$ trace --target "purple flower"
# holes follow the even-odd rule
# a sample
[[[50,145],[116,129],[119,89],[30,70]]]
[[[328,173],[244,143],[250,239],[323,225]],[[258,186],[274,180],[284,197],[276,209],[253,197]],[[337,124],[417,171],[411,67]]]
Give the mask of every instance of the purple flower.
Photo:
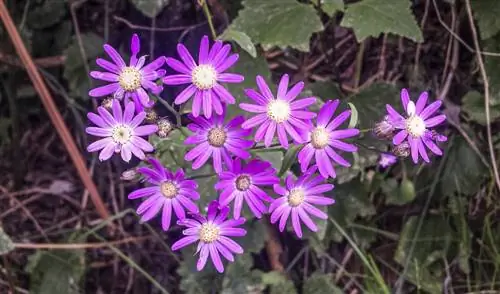
[[[431,117],[440,107],[442,102],[438,100],[432,103],[426,107],[428,96],[427,92],[423,92],[419,97],[416,104],[410,100],[407,89],[402,89],[401,94],[401,98],[404,109],[406,113],[406,117],[401,116],[392,106],[386,105],[387,110],[395,129],[400,129],[393,139],[393,145],[401,145],[406,139],[409,145],[412,158],[414,163],[418,163],[419,155],[427,162],[430,162],[426,149],[426,147],[432,151],[435,155],[442,155],[442,152],[433,141],[446,141],[446,136],[438,135],[430,129],[442,123],[446,120],[446,116],[442,114],[437,116]]]
[[[184,103],[194,95],[192,107],[192,113],[194,117],[198,117],[202,109],[205,117],[210,118],[213,110],[220,115],[223,113],[223,103],[231,104],[235,104],[235,98],[219,83],[240,83],[245,79],[242,75],[224,72],[233,65],[239,58],[238,54],[229,55],[231,47],[229,44],[223,45],[222,41],[216,41],[210,49],[208,36],[204,36],[201,41],[197,65],[190,53],[183,44],[177,44],[177,50],[182,62],[172,58],[167,58],[167,64],[179,73],[174,75],[166,76],[163,80],[166,85],[177,85],[190,84],[175,98],[175,104],[180,104]]]
[[[206,264],[209,255],[217,271],[221,273],[225,270],[220,257],[220,255],[231,262],[235,260],[233,254],[242,254],[244,249],[229,237],[240,237],[246,235],[246,231],[242,228],[236,228],[245,222],[244,218],[226,220],[230,208],[224,207],[220,210],[218,201],[212,201],[209,206],[208,210],[207,217],[197,214],[191,215],[192,218],[188,218],[178,221],[179,225],[187,227],[182,233],[186,236],[172,244],[172,250],[177,250],[198,241],[196,253],[200,253],[200,257],[197,263],[197,270],[201,271]]]
[[[279,84],[276,99],[261,76],[257,76],[256,81],[261,93],[259,93],[252,89],[245,89],[246,95],[257,103],[257,105],[253,104],[241,103],[240,106],[243,110],[258,114],[243,123],[242,128],[249,129],[259,125],[255,135],[255,142],[264,141],[266,147],[270,146],[277,130],[280,145],[288,149],[288,141],[287,134],[291,136],[297,143],[301,143],[305,140],[298,133],[302,130],[310,130],[310,125],[305,123],[316,116],[316,114],[307,110],[308,106],[315,103],[316,97],[311,97],[294,101],[304,87],[304,83],[300,82],[293,86],[291,90],[287,92],[289,81],[289,77],[286,73],[281,79]]]
[[[136,190],[128,195],[128,199],[147,198],[137,209],[137,214],[142,215],[141,219],[142,223],[148,221],[158,214],[162,208],[162,227],[164,231],[168,230],[170,226],[173,209],[178,219],[185,219],[185,209],[192,213],[199,213],[198,206],[191,200],[197,200],[201,197],[196,190],[198,186],[195,181],[185,179],[183,170],[181,169],[174,174],[163,167],[161,163],[155,158],[150,158],[149,161],[153,168],[143,167],[137,169],[137,172],[141,173],[151,185],[148,187]]]
[[[139,159],[145,159],[145,152],[150,152],[154,149],[152,145],[141,137],[149,135],[157,131],[157,125],[147,125],[139,126],[145,118],[146,114],[141,112],[134,116],[135,107],[133,102],[128,102],[123,112],[119,101],[114,100],[112,107],[112,114],[107,111],[104,107],[97,107],[98,115],[91,112],[87,114],[88,119],[98,127],[87,127],[86,132],[91,135],[104,138],[97,141],[91,144],[87,147],[87,152],[94,152],[100,150],[99,159],[102,161],[109,159],[115,153],[121,153],[122,160],[129,162],[133,153]]]
[[[302,173],[307,170],[313,157],[314,157],[320,173],[325,178],[331,177],[335,178],[336,174],[333,166],[331,160],[342,166],[348,167],[351,165],[333,149],[337,149],[348,152],[356,152],[358,147],[340,140],[356,136],[360,133],[358,129],[351,129],[337,130],[337,128],[349,118],[351,114],[351,110],[346,110],[332,120],[332,117],[339,103],[339,99],[333,101],[329,100],[322,107],[317,118],[316,126],[307,132],[307,143],[298,155],[298,160],[301,165]]]
[[[397,158],[395,155],[388,153],[381,153],[380,158],[378,163],[382,168],[386,168],[390,166],[391,166],[397,162]]]
[[[189,161],[193,161],[192,169],[198,169],[212,156],[214,168],[217,173],[222,172],[222,161],[224,161],[228,167],[232,164],[231,154],[243,159],[250,158],[250,153],[245,150],[253,145],[252,141],[243,139],[250,134],[251,130],[244,130],[240,127],[244,120],[243,116],[237,116],[231,120],[226,125],[224,122],[224,113],[221,115],[214,114],[211,118],[207,119],[203,117],[199,117],[189,116],[193,122],[187,126],[194,134],[184,141],[185,144],[196,144],[196,146],[185,155],[185,160]]]
[[[135,33],[132,37],[130,49],[132,53],[128,67],[118,52],[111,46],[105,43],[104,49],[111,59],[113,63],[101,58],[96,59],[96,63],[107,72],[93,71],[89,74],[96,79],[111,82],[110,84],[93,89],[89,93],[90,96],[95,97],[106,96],[112,94],[114,98],[119,99],[125,97],[127,102],[130,99],[134,101],[136,105],[136,112],[142,111],[143,107],[151,107],[154,103],[149,97],[145,89],[149,90],[158,95],[164,88],[154,82],[165,75],[165,70],[159,69],[165,62],[165,57],[161,56],[144,67],[146,56],[137,57],[140,47],[140,42],[138,37]]]
[[[279,179],[276,175],[276,170],[272,168],[270,163],[257,160],[253,160],[242,165],[240,159],[235,159],[232,165],[229,165],[228,171],[225,171],[219,174],[220,181],[214,186],[218,190],[222,190],[219,200],[221,206],[226,206],[234,200],[233,218],[237,219],[240,217],[243,203],[243,199],[246,202],[252,212],[257,218],[261,218],[263,214],[267,212],[267,208],[262,201],[271,202],[274,200],[258,186],[267,186],[279,183]]]
[[[301,238],[302,234],[301,221],[311,230],[315,232],[319,229],[311,219],[309,214],[321,219],[328,219],[327,214],[312,205],[330,205],[334,203],[334,199],[324,197],[322,193],[327,192],[333,189],[333,184],[320,184],[326,179],[320,176],[315,176],[316,167],[313,167],[300,177],[294,182],[290,174],[286,179],[286,188],[274,184],[274,191],[282,197],[276,199],[270,206],[269,210],[271,214],[271,223],[276,223],[279,219],[279,230],[282,232],[291,213],[293,227],[297,236]]]

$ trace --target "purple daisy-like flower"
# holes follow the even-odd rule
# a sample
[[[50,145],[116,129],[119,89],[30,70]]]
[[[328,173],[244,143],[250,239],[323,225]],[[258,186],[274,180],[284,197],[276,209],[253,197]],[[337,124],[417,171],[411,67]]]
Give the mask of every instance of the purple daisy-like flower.
[[[401,94],[401,98],[404,109],[406,113],[406,117],[401,116],[391,105],[386,105],[390,120],[396,129],[400,129],[393,139],[393,145],[401,145],[406,139],[409,145],[412,158],[414,163],[418,163],[419,157],[422,157],[425,162],[430,162],[426,149],[426,147],[432,151],[435,155],[442,155],[442,152],[433,141],[445,141],[446,137],[442,135],[438,135],[430,129],[442,123],[446,120],[446,116],[443,114],[431,117],[440,107],[442,102],[438,100],[426,106],[428,98],[427,92],[423,92],[419,97],[416,104],[411,101],[407,90],[402,88]]]
[[[217,271],[221,273],[225,270],[220,255],[231,262],[234,262],[234,254],[242,254],[244,250],[241,246],[229,237],[241,237],[246,235],[246,230],[242,228],[237,228],[245,222],[245,218],[226,220],[230,209],[226,207],[219,209],[219,203],[213,200],[208,207],[207,217],[198,214],[194,214],[189,218],[177,221],[179,225],[187,227],[187,229],[183,231],[184,237],[176,242],[172,246],[172,250],[177,250],[193,243],[198,242],[196,253],[201,253],[197,265],[197,270],[201,271],[206,264],[209,255]]]
[[[331,160],[342,166],[349,167],[350,163],[338,154],[334,149],[338,149],[347,152],[354,152],[358,150],[355,145],[343,142],[341,139],[353,137],[359,135],[359,130],[353,128],[349,129],[337,130],[337,128],[345,122],[351,116],[351,110],[346,110],[332,120],[332,117],[339,104],[339,99],[333,101],[329,99],[322,107],[317,118],[316,126],[307,132],[307,143],[298,155],[298,160],[301,165],[302,173],[307,170],[313,157],[314,157],[320,173],[325,178],[331,177],[335,178],[336,174],[333,166]]]
[[[98,158],[102,161],[109,159],[115,153],[121,153],[122,160],[129,162],[131,158],[132,154],[141,160],[145,158],[144,152],[152,152],[154,149],[152,145],[141,137],[149,135],[157,131],[157,125],[139,125],[144,121],[146,114],[141,112],[134,116],[135,107],[133,102],[128,102],[123,112],[119,101],[114,100],[112,106],[112,114],[103,107],[97,107],[98,115],[91,112],[87,114],[88,119],[98,127],[87,127],[85,132],[91,135],[104,138],[90,144],[87,148],[87,152],[93,152],[101,150]]]
[[[312,127],[306,122],[316,116],[316,114],[307,110],[307,107],[315,103],[316,97],[311,97],[295,100],[304,87],[304,83],[300,82],[294,85],[290,91],[287,91],[289,82],[289,77],[286,73],[280,80],[276,98],[272,93],[262,76],[257,76],[256,81],[261,93],[251,89],[245,89],[246,95],[257,103],[257,105],[253,104],[241,103],[240,106],[243,110],[258,114],[243,123],[242,128],[249,129],[260,125],[255,134],[255,141],[258,142],[263,140],[266,147],[270,146],[277,130],[280,145],[288,149],[288,140],[287,133],[296,143],[301,143],[304,141],[299,133],[303,130],[308,130]]]
[[[231,48],[229,44],[224,45],[222,41],[216,41],[212,47],[209,46],[209,38],[205,35],[201,41],[199,50],[198,63],[196,63],[192,56],[183,44],[177,44],[177,50],[182,62],[173,58],[167,58],[167,64],[181,74],[166,76],[163,80],[166,85],[177,85],[190,84],[175,99],[175,104],[180,104],[184,103],[194,95],[192,106],[192,115],[197,118],[202,110],[205,117],[210,118],[213,111],[220,115],[223,113],[223,103],[231,104],[235,104],[235,99],[228,90],[223,87],[220,83],[240,83],[245,79],[242,75],[231,73],[225,73],[239,58],[239,54],[233,54],[229,55]]]
[[[132,53],[128,67],[118,52],[111,46],[105,43],[104,49],[111,59],[113,63],[101,58],[96,59],[96,63],[107,72],[93,71],[89,74],[96,79],[106,81],[111,83],[107,85],[92,89],[89,93],[90,96],[95,97],[107,96],[112,94],[114,98],[119,99],[126,98],[126,101],[131,100],[135,101],[137,113],[142,111],[143,107],[151,107],[154,102],[150,100],[146,90],[149,90],[158,95],[163,90],[162,86],[156,84],[155,80],[164,76],[166,71],[158,68],[164,65],[166,59],[162,56],[145,66],[146,56],[136,57],[140,50],[140,41],[136,33],[132,37],[130,49]]]
[[[232,165],[228,165],[228,170],[219,174],[220,181],[214,186],[218,190],[222,190],[219,200],[221,206],[226,206],[234,201],[233,216],[237,220],[240,216],[244,200],[257,218],[261,218],[263,214],[267,212],[267,208],[263,202],[272,202],[274,199],[261,189],[259,186],[267,186],[279,183],[279,179],[276,175],[276,170],[272,168],[270,163],[258,160],[252,160],[248,163],[242,166],[240,159],[235,159]]]
[[[391,166],[397,162],[397,156],[394,155],[390,153],[381,153],[378,163],[382,168],[386,168],[390,166]]]
[[[252,146],[253,142],[243,138],[250,134],[252,130],[245,130],[240,127],[244,120],[243,116],[237,116],[232,119],[228,123],[224,123],[224,113],[220,115],[215,114],[209,119],[199,116],[200,117],[189,116],[193,122],[187,126],[194,134],[184,141],[185,144],[196,144],[196,146],[185,155],[185,160],[190,161],[194,161],[192,165],[192,169],[198,169],[212,156],[214,168],[217,173],[222,172],[222,161],[229,167],[232,163],[231,154],[243,159],[250,158],[250,153],[245,150]]]
[[[178,219],[183,219],[186,217],[185,210],[194,213],[200,212],[193,200],[197,200],[201,197],[196,190],[198,186],[195,181],[186,179],[182,169],[178,170],[175,174],[168,170],[155,158],[150,158],[149,161],[153,168],[145,167],[138,168],[137,171],[143,175],[150,186],[136,190],[128,195],[128,199],[147,198],[137,209],[137,214],[141,215],[141,221],[145,222],[150,220],[162,210],[162,227],[165,231],[169,229],[171,221],[173,209]]]
[[[322,206],[334,204],[334,199],[325,197],[321,194],[333,189],[334,185],[321,183],[326,179],[321,176],[315,176],[316,167],[314,167],[294,181],[290,174],[286,179],[286,186],[274,185],[274,191],[282,197],[276,199],[270,206],[269,210],[271,214],[271,223],[276,223],[279,219],[279,230],[282,232],[285,228],[286,222],[291,214],[293,228],[297,236],[301,239],[302,235],[301,221],[312,231],[316,232],[318,229],[316,225],[309,216],[310,214],[321,219],[328,219],[327,214],[312,205],[320,205]]]

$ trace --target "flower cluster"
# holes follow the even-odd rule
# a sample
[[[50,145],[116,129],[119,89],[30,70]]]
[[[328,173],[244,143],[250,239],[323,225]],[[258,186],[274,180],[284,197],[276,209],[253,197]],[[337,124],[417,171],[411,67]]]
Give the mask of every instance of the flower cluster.
[[[311,217],[326,219],[328,215],[320,208],[336,203],[330,194],[334,187],[328,180],[336,177],[335,166],[349,167],[350,163],[341,153],[357,152],[357,146],[344,140],[358,136],[359,129],[342,127],[352,114],[348,109],[334,115],[341,101],[331,100],[324,102],[317,114],[308,108],[320,102],[314,97],[299,98],[304,86],[303,81],[290,86],[290,77],[285,74],[281,78],[274,94],[262,76],[256,76],[256,89],[245,89],[248,101],[242,101],[238,107],[252,115],[228,117],[227,105],[237,103],[232,94],[224,87],[224,83],[241,83],[244,76],[225,72],[238,61],[238,54],[232,54],[230,45],[217,41],[210,47],[208,36],[201,39],[197,62],[184,45],[180,44],[176,48],[180,59],[160,57],[148,64],[144,55],[139,57],[140,45],[138,35],[133,35],[130,48],[132,54],[128,66],[113,47],[104,44],[104,49],[113,62],[98,58],[97,62],[106,72],[92,71],[91,77],[110,83],[91,90],[88,94],[93,97],[107,97],[95,113],[89,113],[88,118],[95,125],[86,129],[87,133],[101,138],[88,146],[88,152],[100,151],[99,160],[107,160],[117,152],[126,163],[134,156],[141,160],[146,160],[145,164],[122,177],[128,180],[141,178],[147,185],[130,193],[127,198],[143,200],[136,210],[144,223],[161,214],[162,230],[168,230],[173,223],[183,227],[183,237],[171,246],[174,251],[197,242],[196,253],[200,253],[197,270],[203,269],[209,257],[217,270],[223,273],[224,267],[221,256],[232,263],[235,254],[243,254],[243,248],[232,238],[245,236],[246,230],[240,227],[246,222],[242,216],[246,207],[258,219],[269,213],[270,222],[276,225],[283,232],[289,219],[294,232],[299,238],[303,235],[302,224],[313,232],[319,229]],[[186,85],[175,98],[174,104],[179,105],[192,101],[187,128],[191,133],[183,143],[190,147],[183,159],[190,163],[188,170],[195,170],[211,162],[218,180],[214,187],[221,194],[208,205],[206,217],[196,202],[200,199],[197,182],[187,176],[182,169],[174,171],[165,168],[159,160],[146,154],[154,151],[152,145],[142,138],[156,133],[161,138],[167,137],[176,127],[168,119],[159,117],[152,109],[164,85],[171,86]],[[399,115],[391,106],[387,106],[388,115],[376,126],[375,131],[379,136],[392,140],[395,146],[393,153],[400,156],[408,149],[416,163],[420,155],[425,161],[429,161],[425,146],[438,156],[442,152],[435,144],[447,138],[429,129],[445,121],[445,115],[432,116],[440,106],[439,100],[426,107],[427,94],[422,94],[416,104],[409,100],[408,93],[403,89],[402,98],[406,115]],[[282,185],[275,168],[268,162],[255,157],[250,149],[278,147],[288,149],[291,145],[299,145],[298,161],[301,173],[297,178],[292,174],[287,175]],[[390,154],[383,154],[379,163],[383,168],[395,163],[396,157]],[[164,64],[176,72],[168,75]]]

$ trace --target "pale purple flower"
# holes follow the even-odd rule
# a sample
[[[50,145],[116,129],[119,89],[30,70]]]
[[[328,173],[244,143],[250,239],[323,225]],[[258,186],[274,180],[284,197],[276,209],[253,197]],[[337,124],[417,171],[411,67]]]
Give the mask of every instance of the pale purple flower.
[[[349,167],[350,163],[337,153],[335,149],[347,152],[353,152],[357,151],[357,147],[352,144],[344,142],[340,139],[345,139],[359,135],[359,130],[354,128],[337,130],[337,128],[345,122],[351,116],[351,110],[346,110],[332,120],[333,115],[339,103],[339,99],[333,101],[329,99],[322,107],[317,118],[316,126],[306,133],[306,144],[298,155],[298,160],[301,165],[302,173],[307,170],[313,158],[314,158],[317,166],[322,177],[326,178],[330,177],[335,178],[336,174],[332,163],[332,159],[337,164],[345,167]]]
[[[145,167],[139,167],[136,171],[143,175],[150,186],[136,190],[128,195],[128,199],[147,198],[137,209],[137,214],[141,216],[141,221],[145,222],[150,220],[157,215],[161,210],[161,222],[163,230],[168,230],[170,226],[172,215],[172,210],[174,211],[178,219],[183,219],[186,217],[185,210],[194,213],[200,212],[193,200],[197,200],[201,197],[196,190],[198,186],[195,181],[186,179],[182,169],[177,170],[175,174],[168,170],[155,158],[150,158],[149,161],[153,168]]]
[[[99,57],[95,62],[106,71],[105,72],[93,71],[90,74],[93,78],[109,82],[111,84],[92,89],[89,93],[90,96],[97,97],[112,95],[117,99],[121,99],[125,97],[126,101],[133,100],[136,105],[136,112],[142,111],[144,107],[150,107],[155,103],[150,100],[147,90],[149,90],[155,94],[159,94],[163,90],[162,86],[156,84],[155,81],[165,75],[166,71],[160,68],[165,62],[165,57],[159,57],[145,66],[146,56],[136,57],[140,50],[140,42],[136,33],[132,37],[130,49],[132,53],[128,66],[115,48],[107,44],[104,45],[104,50],[113,61],[113,63]]]
[[[234,201],[233,217],[237,220],[240,216],[244,200],[252,212],[257,218],[261,218],[263,214],[267,212],[267,206],[262,202],[271,202],[275,200],[259,187],[273,185],[279,183],[279,179],[276,175],[276,170],[272,167],[270,163],[258,160],[251,160],[250,162],[242,164],[239,159],[235,159],[232,165],[228,165],[228,170],[219,174],[219,182],[214,186],[218,190],[222,190],[219,200],[221,206],[226,206]]]
[[[276,132],[278,133],[278,139],[280,143],[284,148],[288,148],[288,140],[287,133],[297,143],[302,143],[304,140],[299,133],[304,130],[307,131],[312,127],[306,122],[315,117],[315,113],[308,111],[307,107],[315,103],[317,98],[311,97],[295,100],[304,87],[304,83],[300,82],[296,84],[288,91],[289,77],[286,73],[280,80],[276,97],[272,93],[262,76],[257,76],[256,81],[261,93],[251,89],[246,89],[244,93],[258,105],[253,104],[241,103],[240,106],[243,110],[258,114],[243,123],[242,128],[249,129],[259,126],[255,134],[255,141],[258,142],[263,140],[266,147],[271,145]]]
[[[397,162],[397,156],[394,155],[390,153],[381,153],[378,163],[382,168],[386,168],[390,166],[391,166]]]
[[[99,155],[99,159],[102,161],[109,159],[115,153],[121,153],[122,160],[129,162],[133,154],[140,159],[146,158],[144,152],[152,152],[154,148],[151,144],[140,137],[147,136],[157,131],[157,125],[139,125],[144,121],[146,114],[141,112],[134,116],[135,107],[133,102],[128,102],[123,112],[119,101],[114,99],[112,107],[112,114],[103,107],[97,107],[98,115],[91,112],[87,114],[88,119],[98,127],[87,127],[86,132],[91,135],[104,138],[90,144],[87,148],[88,153],[102,150]]]
[[[225,269],[220,256],[221,255],[230,262],[234,262],[234,254],[242,254],[244,250],[241,246],[229,237],[241,237],[246,235],[246,230],[242,228],[237,228],[245,222],[245,218],[226,220],[230,209],[226,207],[219,208],[219,203],[213,200],[208,207],[207,217],[197,214],[189,215],[192,217],[177,221],[179,225],[187,227],[183,232],[184,237],[176,242],[172,246],[172,250],[177,250],[193,243],[198,242],[196,253],[201,253],[197,265],[197,270],[200,271],[205,267],[209,255],[218,272],[222,273]]]
[[[222,41],[216,41],[210,49],[209,38],[205,35],[201,41],[199,50],[198,63],[196,63],[192,56],[183,44],[177,44],[177,50],[182,62],[173,58],[167,58],[167,64],[180,74],[166,76],[163,80],[166,85],[178,85],[189,84],[175,99],[175,104],[180,104],[184,103],[194,95],[192,106],[192,113],[194,117],[198,117],[202,110],[205,117],[210,118],[213,111],[220,115],[223,113],[223,103],[231,104],[235,104],[235,99],[227,89],[223,87],[220,83],[240,83],[245,79],[242,75],[231,73],[225,73],[225,71],[235,64],[239,57],[238,53],[229,55],[231,48],[229,44],[224,45]]]
[[[431,117],[440,107],[442,103],[439,99],[426,107],[428,96],[427,92],[422,92],[418,99],[416,104],[411,101],[407,90],[402,88],[401,94],[401,98],[404,109],[406,113],[405,117],[401,116],[392,106],[386,105],[387,110],[391,121],[395,128],[399,130],[392,140],[394,145],[399,145],[407,140],[414,163],[418,163],[419,157],[422,157],[425,162],[430,162],[426,149],[426,147],[432,151],[435,155],[442,155],[442,152],[434,141],[446,141],[447,137],[437,134],[430,129],[442,123],[446,120],[446,116],[443,114]]]
[[[211,156],[213,159],[213,165],[216,172],[218,173],[222,172],[223,160],[226,166],[230,166],[232,162],[231,154],[239,158],[246,159],[250,157],[250,153],[245,150],[252,146],[254,142],[243,139],[250,134],[251,130],[247,130],[241,129],[241,125],[245,119],[241,116],[237,116],[232,119],[228,123],[224,123],[224,113],[220,115],[215,114],[209,119],[200,116],[196,117],[189,115],[193,122],[187,126],[194,134],[188,137],[184,142],[186,144],[196,144],[196,146],[185,155],[185,160],[190,161],[194,161],[192,165],[192,169],[199,169]]]
[[[324,206],[333,204],[335,201],[331,198],[324,197],[322,193],[332,190],[334,186],[331,184],[324,184],[325,178],[315,175],[316,167],[313,167],[295,181],[290,174],[286,179],[286,186],[274,185],[274,191],[282,197],[276,199],[270,206],[269,211],[271,214],[271,223],[275,223],[279,221],[279,230],[282,232],[285,228],[286,222],[291,214],[293,230],[300,239],[302,235],[301,221],[312,231],[316,232],[318,229],[316,225],[309,216],[309,214],[321,219],[327,219],[328,215],[313,205],[319,205]]]

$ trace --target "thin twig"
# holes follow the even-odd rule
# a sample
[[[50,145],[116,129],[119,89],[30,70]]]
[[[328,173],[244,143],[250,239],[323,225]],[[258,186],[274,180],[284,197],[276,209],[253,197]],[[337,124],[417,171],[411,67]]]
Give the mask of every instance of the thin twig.
[[[478,38],[471,7],[470,0],[466,0],[465,2],[474,43],[476,50],[476,55],[483,81],[484,87],[485,110],[486,118],[487,139],[491,161],[491,163],[493,170],[497,187],[500,191],[500,176],[498,170],[495,152],[492,141],[491,119],[490,112],[490,102],[489,83],[486,71],[480,50]]]
[[[201,23],[193,25],[187,26],[179,26],[167,28],[158,28],[160,27],[152,28],[153,27],[139,25],[132,23],[128,20],[124,18],[117,16],[112,16],[115,21],[121,22],[128,26],[130,28],[136,30],[152,31],[153,30],[157,32],[170,32],[175,31],[188,30],[196,28],[204,25],[208,22],[205,21]]]
[[[205,0],[206,1],[201,1],[199,2],[203,2],[202,5],[204,13],[207,19],[208,23],[212,36],[213,40],[216,40],[217,38],[217,34],[213,23],[212,16],[209,9],[207,1]]]
[[[70,243],[64,244],[42,243],[14,243],[14,247],[17,249],[37,249],[60,250],[65,250],[88,249],[93,249],[107,247],[111,245],[118,245],[126,243],[132,243],[141,242],[147,240],[151,238],[151,236],[140,236],[138,237],[128,237],[120,240],[104,242],[92,243]]]

